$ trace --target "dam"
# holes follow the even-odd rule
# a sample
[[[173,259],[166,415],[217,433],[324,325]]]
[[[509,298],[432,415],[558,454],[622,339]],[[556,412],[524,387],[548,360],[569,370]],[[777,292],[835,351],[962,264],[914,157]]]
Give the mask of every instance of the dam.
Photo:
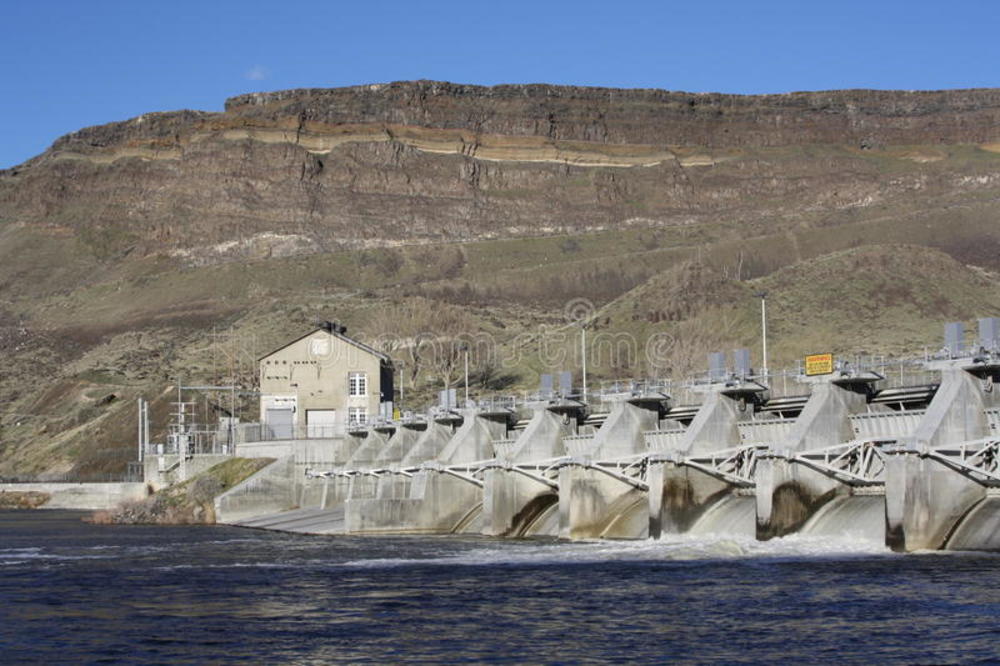
[[[228,455],[272,458],[276,461],[215,499],[217,521],[231,525],[312,534],[475,534],[500,538],[544,537],[567,540],[664,538],[671,535],[708,534],[766,540],[797,534],[878,540],[894,550],[1000,550],[1000,397],[994,387],[1000,371],[1000,319],[983,319],[976,342],[967,346],[952,324],[941,352],[890,364],[873,360],[833,361],[821,372],[808,372],[808,364],[789,378],[754,373],[747,352],[711,355],[708,374],[683,382],[636,381],[588,393],[544,383],[538,394],[521,399],[493,397],[348,427],[342,434],[241,424]],[[146,459],[146,479],[160,478],[184,461],[189,469],[198,469],[199,455],[162,449]]]

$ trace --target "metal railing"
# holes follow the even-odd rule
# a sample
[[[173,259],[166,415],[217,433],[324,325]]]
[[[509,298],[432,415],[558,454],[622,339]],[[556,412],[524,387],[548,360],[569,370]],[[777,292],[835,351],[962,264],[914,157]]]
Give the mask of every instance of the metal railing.
[[[346,426],[342,425],[279,425],[257,424],[241,424],[238,428],[237,442],[243,443],[279,441],[298,439],[332,439],[344,436],[347,430],[371,425],[359,422],[350,424]]]
[[[885,449],[897,444],[896,439],[873,439],[869,440],[856,440],[820,449],[805,451],[793,456],[791,460],[804,464],[846,484],[866,486],[883,484],[885,479]]]
[[[803,362],[793,366],[770,369],[765,374],[754,371],[740,377],[728,369],[722,375],[713,376],[708,372],[678,379],[659,377],[595,381],[584,397],[580,386],[567,391],[559,389],[526,391],[517,394],[490,394],[473,396],[466,406],[485,411],[505,409],[513,411],[540,403],[559,401],[579,401],[587,403],[592,411],[607,411],[615,403],[632,398],[662,395],[669,398],[674,405],[701,404],[706,387],[728,381],[752,382],[759,384],[771,399],[800,395],[808,392]],[[895,358],[877,355],[837,356],[835,372],[857,374],[873,371],[882,377],[879,385],[882,389],[935,384],[940,380],[940,371],[927,368],[927,363],[943,356],[928,353],[916,358]],[[456,405],[451,409],[457,409],[463,405]]]
[[[963,442],[958,444],[946,445],[928,451],[927,455],[982,484],[994,487],[1000,485],[1000,441],[993,438],[987,438]]]
[[[555,388],[547,392],[525,391],[519,394],[490,394],[475,396],[463,405],[481,412],[502,411],[518,412],[542,403],[580,401],[593,413],[608,412],[616,403],[634,398],[663,396],[670,399],[671,404],[696,406],[703,402],[705,391],[708,387],[725,381],[758,384],[770,400],[803,395],[810,393],[802,362],[794,366],[780,369],[769,369],[766,373],[738,376],[727,370],[720,376],[713,376],[708,373],[680,379],[654,377],[626,380],[608,380],[596,382],[584,397],[579,387],[565,392]],[[948,354],[925,352],[923,357],[902,359],[871,355],[838,356],[834,372],[856,374],[872,372],[879,374],[879,389],[936,385],[940,380],[940,371],[928,368],[927,363]],[[405,419],[373,419],[360,423],[315,426],[252,424],[239,424],[236,428],[235,442],[263,442],[296,439],[322,439],[339,438],[348,432],[380,425],[396,426]],[[208,428],[196,432],[189,451],[222,452],[228,443],[226,431]],[[461,404],[449,409],[433,406],[421,414],[412,415],[411,420],[423,420],[443,414],[456,413]]]

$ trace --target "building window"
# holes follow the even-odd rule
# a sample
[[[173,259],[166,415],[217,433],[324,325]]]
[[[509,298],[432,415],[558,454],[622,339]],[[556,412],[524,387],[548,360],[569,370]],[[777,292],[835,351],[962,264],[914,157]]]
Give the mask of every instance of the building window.
[[[362,396],[367,396],[367,377],[366,373],[358,372],[353,372],[348,375],[349,383],[349,396],[354,397]]]
[[[367,409],[364,407],[350,407],[348,410],[348,425],[350,426],[363,425],[367,423]]]

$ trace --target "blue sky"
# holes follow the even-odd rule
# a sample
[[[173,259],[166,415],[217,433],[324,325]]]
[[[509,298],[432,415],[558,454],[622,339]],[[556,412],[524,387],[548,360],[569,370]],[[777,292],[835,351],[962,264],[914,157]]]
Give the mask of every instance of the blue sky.
[[[531,82],[747,93],[846,88],[913,89],[1000,87],[1000,3],[995,0],[867,0],[619,1],[591,2],[410,0],[234,2],[222,1],[0,0],[0,128],[0,168],[12,166],[42,151],[58,136],[85,126],[124,119],[149,111],[185,108],[220,111],[226,97],[245,92],[300,87],[325,87],[421,78],[483,84]]]

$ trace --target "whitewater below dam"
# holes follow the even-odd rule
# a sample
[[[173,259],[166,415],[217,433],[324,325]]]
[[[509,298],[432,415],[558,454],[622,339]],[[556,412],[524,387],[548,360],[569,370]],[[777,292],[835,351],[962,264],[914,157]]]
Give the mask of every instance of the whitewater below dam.
[[[598,662],[752,662],[923,663],[990,662],[1000,659],[1000,556],[984,553],[891,554],[878,540],[801,534],[762,543],[748,537],[699,534],[640,541],[501,540],[482,537],[321,537],[224,527],[93,526],[82,522],[80,512],[2,512],[0,518],[0,643],[9,662],[232,662],[285,663],[427,661]]]

